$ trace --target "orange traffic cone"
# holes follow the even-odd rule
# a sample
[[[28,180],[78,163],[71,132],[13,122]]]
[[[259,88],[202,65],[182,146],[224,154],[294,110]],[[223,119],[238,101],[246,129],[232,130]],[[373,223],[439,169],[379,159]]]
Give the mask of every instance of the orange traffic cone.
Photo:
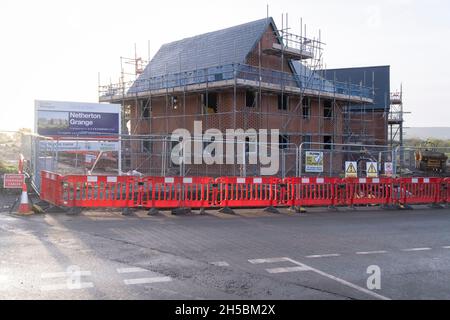
[[[32,214],[32,211],[31,211],[28,198],[27,187],[26,183],[23,183],[21,198],[18,214],[23,215],[28,215]]]

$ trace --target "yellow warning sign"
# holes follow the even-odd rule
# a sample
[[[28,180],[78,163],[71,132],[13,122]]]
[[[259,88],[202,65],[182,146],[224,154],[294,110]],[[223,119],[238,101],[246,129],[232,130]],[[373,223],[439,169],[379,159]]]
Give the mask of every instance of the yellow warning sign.
[[[367,177],[372,178],[378,178],[378,167],[377,162],[368,162],[367,165]]]
[[[347,161],[345,164],[345,177],[348,178],[357,178],[357,163],[355,162],[351,162]]]

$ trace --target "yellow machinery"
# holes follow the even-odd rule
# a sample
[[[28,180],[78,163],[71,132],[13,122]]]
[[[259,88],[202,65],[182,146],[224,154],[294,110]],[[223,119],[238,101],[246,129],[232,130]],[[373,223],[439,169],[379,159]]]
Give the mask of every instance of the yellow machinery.
[[[416,169],[423,171],[430,172],[446,173],[447,163],[448,157],[444,153],[440,152],[435,149],[433,151],[434,146],[429,142],[427,142],[426,147],[417,151],[415,154],[416,165]]]

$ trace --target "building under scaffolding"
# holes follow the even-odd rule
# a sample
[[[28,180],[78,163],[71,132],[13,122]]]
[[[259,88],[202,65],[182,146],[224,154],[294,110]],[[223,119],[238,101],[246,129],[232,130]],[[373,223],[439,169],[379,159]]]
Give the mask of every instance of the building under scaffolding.
[[[119,83],[99,86],[99,101],[104,102],[119,103],[123,105],[124,131],[130,135],[130,139],[123,138],[124,167],[152,175],[180,173],[180,168],[170,162],[166,155],[174,145],[167,139],[174,130],[181,128],[194,132],[194,121],[202,121],[204,131],[214,128],[224,132],[228,129],[280,129],[279,144],[285,154],[289,154],[291,146],[297,146],[303,143],[310,148],[333,149],[332,143],[343,144],[352,141],[365,143],[369,140],[359,138],[368,134],[355,125],[350,133],[349,128],[359,120],[352,120],[363,112],[355,112],[352,106],[363,106],[364,118],[368,115],[384,117],[383,137],[387,136],[387,123],[386,108],[379,115],[374,107],[374,85],[365,86],[363,82],[340,81],[335,77],[325,77],[322,64],[323,44],[320,37],[308,37],[305,26],[298,34],[291,33],[289,26],[284,23],[279,30],[271,17],[163,45],[145,68],[140,68],[144,61],[135,58],[135,65],[137,78],[126,82],[124,75]],[[242,166],[219,165],[215,166],[190,165],[187,171],[189,175],[243,175]],[[285,158],[285,171],[287,175],[295,170],[295,153]],[[259,167],[244,169],[247,175],[259,175]],[[336,162],[340,170],[343,164]]]
[[[330,79],[335,79],[338,81],[347,81],[354,84],[361,84],[364,86],[372,88],[373,92],[373,104],[359,103],[349,103],[344,112],[344,133],[346,143],[369,145],[388,145],[388,118],[390,107],[390,66],[377,66],[375,67],[366,67],[335,69],[330,69],[322,71],[325,78]]]

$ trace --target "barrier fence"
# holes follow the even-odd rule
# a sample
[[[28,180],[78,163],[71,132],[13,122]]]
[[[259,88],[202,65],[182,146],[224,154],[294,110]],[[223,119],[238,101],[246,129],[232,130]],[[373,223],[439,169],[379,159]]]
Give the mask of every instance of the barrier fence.
[[[448,204],[450,200],[450,178],[374,178],[350,179],[328,178],[253,178],[223,177],[215,179],[207,177],[147,177],[125,176],[65,176],[50,172],[41,171],[41,199],[57,206],[89,208],[156,208],[160,209],[187,208],[251,208],[274,207],[304,207],[323,206],[328,207],[370,205],[383,205],[381,206],[420,204]]]
[[[21,148],[7,153],[8,157],[15,157],[7,160],[17,166],[17,153],[22,152],[25,158],[21,159],[19,169],[29,173],[36,186],[40,186],[40,171],[57,172],[64,175],[105,175],[118,176],[137,173],[151,177],[171,177],[175,176],[192,177],[210,177],[215,178],[235,176],[250,177],[263,175],[262,169],[268,166],[261,163],[261,139],[222,141],[224,150],[232,144],[234,150],[233,154],[223,153],[224,158],[209,166],[204,159],[196,163],[192,152],[180,153],[186,157],[184,164],[171,158],[177,145],[170,135],[145,135],[127,134],[108,139],[75,137],[71,138],[54,138],[23,134],[21,140]],[[390,146],[353,144],[325,143],[318,142],[314,136],[292,135],[283,135],[274,143],[283,142],[279,146],[279,154],[270,158],[271,167],[277,168],[276,177],[283,179],[287,177],[331,177],[340,178],[349,177],[346,162],[352,162],[358,177],[369,177],[367,163],[376,163],[377,174],[380,178],[387,177],[413,177],[417,176],[438,177],[448,177],[447,166],[442,167],[440,172],[437,167],[444,164],[444,159],[435,159],[438,154],[450,154],[450,148],[441,147],[433,149],[434,158],[427,158],[422,161],[417,160],[418,152],[426,149],[417,147],[394,148]],[[219,128],[228,127],[234,118],[231,112],[201,115],[205,125]],[[201,151],[196,151],[201,157],[212,155],[212,151],[208,150],[210,141],[203,137],[195,142],[202,143]],[[237,118],[250,116],[256,119],[262,115],[259,111],[237,111]],[[167,116],[152,118],[151,125],[157,126],[166,121]],[[280,121],[280,115],[268,113],[263,116],[272,121]],[[285,115],[281,117],[290,117],[303,122],[303,115]],[[196,116],[186,116],[186,124],[200,119]],[[131,121],[140,121],[137,117]]]
[[[204,208],[211,207],[214,203],[214,181],[212,178],[196,177],[190,178],[182,177],[146,177],[141,179],[139,193],[140,204],[136,206],[148,208],[178,208],[182,207],[197,208]]]
[[[380,179],[376,178],[368,178],[364,179],[345,179],[345,188],[346,198],[345,203],[350,206],[357,205],[391,205],[399,202],[395,200],[394,193],[394,189],[397,182],[396,179],[390,179],[384,178]]]
[[[444,201],[447,205],[448,204],[450,203],[450,178],[445,178],[443,184],[441,198],[443,203]]]
[[[291,206],[335,206],[341,198],[338,189],[338,183],[340,179],[330,178],[287,178],[283,181],[286,188],[286,196],[283,197],[286,205]]]
[[[215,201],[215,206],[224,207],[266,207],[277,206],[280,204],[281,184],[282,180],[277,178],[248,178],[224,177],[216,179],[217,187],[217,195]]]

